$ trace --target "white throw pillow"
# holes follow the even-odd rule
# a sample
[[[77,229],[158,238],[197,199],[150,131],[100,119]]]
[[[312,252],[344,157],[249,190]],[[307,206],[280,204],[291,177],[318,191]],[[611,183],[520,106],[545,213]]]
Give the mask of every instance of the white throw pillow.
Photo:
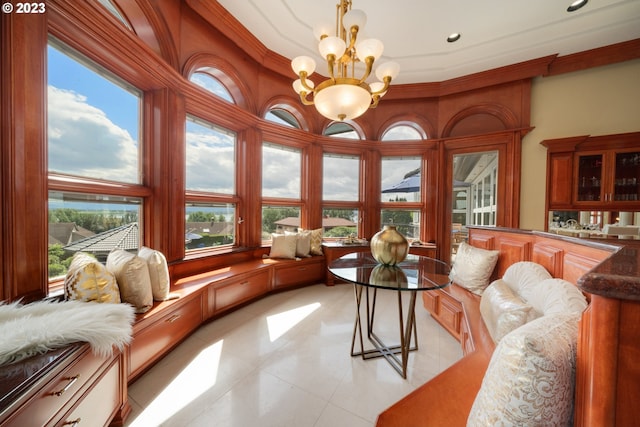
[[[516,294],[521,295],[529,288],[534,287],[544,280],[552,278],[551,274],[541,265],[530,261],[520,261],[522,262],[517,262],[508,267],[502,278],[511,288]]]
[[[168,268],[165,256],[160,252],[144,246],[138,250],[138,256],[145,260],[148,267],[151,284],[153,299],[157,301],[163,301],[167,299],[170,291],[170,280]]]
[[[302,231],[298,233],[286,232],[284,234],[291,235],[295,235],[297,239],[296,242],[296,257],[310,257],[311,245],[311,231]]]
[[[136,313],[143,313],[151,309],[153,302],[153,298],[149,270],[146,261],[134,254],[120,249],[116,249],[109,254],[107,260],[107,269],[113,273],[117,280],[119,287],[122,301],[129,303],[135,307]]]
[[[545,426],[572,426],[575,382],[575,365],[579,314],[555,314],[538,318],[506,335],[495,349],[479,390],[471,409],[467,422],[467,427],[486,426],[518,426],[522,427]]]
[[[277,258],[294,259],[296,255],[297,236],[294,234],[286,235],[288,234],[272,234],[272,243],[270,252],[269,256],[272,258]]]
[[[484,290],[490,283],[490,279],[498,259],[499,251],[495,250],[488,250],[474,247],[463,241],[459,247],[450,273],[450,277],[453,282],[463,287],[476,294],[481,295]]]
[[[563,313],[581,313],[587,308],[587,302],[585,297],[579,289],[571,283],[565,280],[557,278],[551,278],[542,281],[535,286],[525,288],[521,296],[526,301],[538,312],[543,315]]]
[[[533,307],[523,301],[516,295],[503,280],[499,279],[490,284],[485,290],[481,297],[480,306],[481,315],[490,334],[494,342],[498,343],[505,335],[523,325],[536,317]]]

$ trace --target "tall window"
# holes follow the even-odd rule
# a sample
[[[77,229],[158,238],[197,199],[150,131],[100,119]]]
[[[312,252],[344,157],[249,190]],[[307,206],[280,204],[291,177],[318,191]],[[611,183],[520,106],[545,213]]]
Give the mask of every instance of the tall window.
[[[49,230],[49,279],[57,279],[65,274],[75,251],[86,252],[103,261],[113,248],[137,251],[143,231],[141,206],[147,191],[141,184],[140,107],[142,99],[141,92],[101,67],[52,38],[47,49],[47,75],[48,83],[47,134],[49,199],[48,204]],[[60,183],[74,180],[74,191],[64,190]],[[120,182],[118,194],[113,194],[114,181]]]
[[[280,108],[274,108],[265,113],[265,119],[267,120],[287,127],[301,129],[300,123],[298,121],[290,112],[284,109]]]
[[[381,226],[391,224],[396,225],[397,229],[407,237],[413,239],[420,239],[421,187],[421,157],[383,157],[381,168]]]
[[[353,235],[358,235],[359,211],[360,165],[360,158],[355,155],[349,155],[330,153],[323,153],[323,229],[325,237],[347,237]]]
[[[187,251],[234,244],[236,240],[236,185],[235,181],[236,171],[236,143],[237,137],[235,133],[189,115],[186,122],[186,189],[185,247]]]
[[[262,215],[262,240],[269,240],[272,232],[296,231],[301,225],[300,219],[301,197],[301,177],[302,155],[300,149],[264,142],[262,148],[262,198],[263,202]]]

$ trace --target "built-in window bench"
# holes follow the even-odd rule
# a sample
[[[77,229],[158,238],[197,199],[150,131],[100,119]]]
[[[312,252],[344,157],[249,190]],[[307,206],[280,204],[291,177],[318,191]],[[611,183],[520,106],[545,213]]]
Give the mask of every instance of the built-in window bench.
[[[11,365],[0,367],[0,391],[0,426],[72,425],[80,419],[79,425],[83,425],[82,419],[95,421],[92,425],[122,426],[131,409],[127,397],[127,384],[135,380],[203,323],[270,293],[310,284],[323,282],[325,277],[325,256],[315,256],[297,260],[260,258],[266,250],[260,250],[252,258],[200,274],[186,276],[171,284],[171,299],[155,303],[148,312],[136,316],[131,344],[122,352],[116,351],[112,357],[96,357],[91,351],[87,343],[79,343]]]

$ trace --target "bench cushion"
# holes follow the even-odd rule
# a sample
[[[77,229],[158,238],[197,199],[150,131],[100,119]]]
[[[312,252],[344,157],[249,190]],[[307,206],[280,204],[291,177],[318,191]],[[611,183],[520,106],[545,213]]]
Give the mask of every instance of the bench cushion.
[[[516,295],[514,293],[505,281],[498,279],[490,284],[486,289],[482,295],[480,303],[480,311],[484,322],[494,342],[498,343],[505,335],[528,322],[536,317],[532,306],[526,303]]]

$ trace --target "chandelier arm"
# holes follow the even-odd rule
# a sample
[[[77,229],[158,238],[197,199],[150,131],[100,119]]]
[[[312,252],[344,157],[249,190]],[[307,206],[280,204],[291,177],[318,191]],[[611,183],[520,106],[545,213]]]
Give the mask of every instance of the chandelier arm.
[[[300,99],[304,106],[305,105],[310,106],[310,105],[314,105],[314,102],[311,100],[307,100],[306,98],[308,94],[309,93],[302,91],[304,92],[300,92]]]
[[[351,29],[349,29],[350,34],[350,38],[349,43],[347,50],[349,52],[353,52],[355,45],[357,41],[357,37],[359,29],[358,25],[354,25]]]
[[[327,56],[327,60],[329,76],[332,81],[335,81],[335,75],[334,71],[336,59],[336,55],[331,54]]]
[[[386,75],[383,79],[384,87],[378,91],[372,92],[372,95],[379,95],[387,91],[390,85],[391,79],[392,81],[391,77],[387,76]]]
[[[370,56],[366,58],[365,57],[366,70],[359,83],[363,83],[369,76],[371,73],[373,66],[374,61],[374,57]]]
[[[381,96],[374,93],[372,96],[372,102],[370,106],[368,107],[371,109],[373,109],[377,107]]]
[[[303,71],[299,75],[302,86],[309,92],[313,92],[314,88],[309,85],[308,84],[306,79],[307,75],[307,72]]]

